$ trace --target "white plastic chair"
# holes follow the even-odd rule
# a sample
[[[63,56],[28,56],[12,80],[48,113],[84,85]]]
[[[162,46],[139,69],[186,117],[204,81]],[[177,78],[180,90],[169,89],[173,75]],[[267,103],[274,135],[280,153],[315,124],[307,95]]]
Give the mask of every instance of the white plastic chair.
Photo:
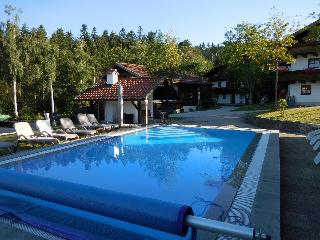
[[[80,137],[76,134],[70,133],[67,133],[61,129],[60,129],[56,131],[53,130],[50,124],[50,120],[37,120],[36,123],[36,125],[39,130],[43,135],[58,138],[62,138],[65,140],[73,139],[77,139]]]
[[[97,131],[95,130],[80,129],[76,128],[71,119],[69,118],[60,118],[60,121],[61,125],[66,132],[69,133],[78,134],[89,135],[93,135],[97,133]]]
[[[97,119],[94,114],[87,114],[87,117],[90,122],[95,126],[107,127],[116,128],[120,126],[118,124],[108,123],[99,123]]]
[[[17,122],[19,123],[15,123],[14,126],[16,132],[18,136],[18,140],[17,145],[22,142],[27,142],[33,145],[36,143],[40,143],[45,144],[47,143],[52,144],[59,143],[59,140],[53,137],[49,136],[39,136],[35,135],[29,123],[25,122]]]

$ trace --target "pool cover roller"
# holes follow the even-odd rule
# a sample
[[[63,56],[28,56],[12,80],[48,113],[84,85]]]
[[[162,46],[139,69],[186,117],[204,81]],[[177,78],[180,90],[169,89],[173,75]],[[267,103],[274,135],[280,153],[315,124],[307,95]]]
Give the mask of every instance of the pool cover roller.
[[[189,228],[184,222],[187,215],[193,215],[192,209],[188,206],[147,198],[106,190],[62,181],[53,179],[5,170],[0,170],[0,188],[9,191],[21,194],[54,203],[112,218],[158,230],[180,236],[186,236]],[[191,238],[195,238],[195,233],[193,233]]]

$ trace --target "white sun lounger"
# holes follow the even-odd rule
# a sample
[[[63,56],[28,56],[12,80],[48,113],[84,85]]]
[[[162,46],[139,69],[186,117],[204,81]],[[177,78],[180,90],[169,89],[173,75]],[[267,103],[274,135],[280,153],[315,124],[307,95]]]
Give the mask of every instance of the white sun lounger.
[[[319,142],[315,142],[317,143],[313,145],[313,150],[317,151],[319,149],[320,145],[320,141],[317,141]]]
[[[59,143],[59,140],[53,137],[45,136],[36,136],[29,123],[25,122],[17,122],[19,123],[15,123],[14,126],[16,132],[18,136],[18,144],[21,142],[27,142],[31,144],[40,143],[44,144],[48,143],[50,144]]]
[[[76,134],[72,133],[66,133],[64,130],[60,129],[54,132],[50,124],[50,120],[37,120],[36,123],[36,125],[39,130],[44,136],[48,136],[57,138],[61,138],[65,140],[73,139],[77,139],[80,137]]]
[[[111,125],[104,124],[100,124],[98,123],[94,124],[90,122],[88,116],[85,114],[79,113],[77,116],[78,120],[82,127],[90,129],[103,130],[110,130],[114,127]]]
[[[80,129],[76,128],[71,119],[69,118],[61,118],[60,121],[61,124],[63,129],[68,133],[78,134],[89,135],[93,135],[97,133],[97,131],[95,130]]]
[[[118,128],[119,126],[118,124],[108,123],[99,123],[94,114],[87,114],[87,117],[90,122],[94,125],[105,127],[111,126],[109,127],[113,128]]]
[[[310,140],[315,136],[320,134],[320,129],[319,129],[312,131],[307,134],[307,137],[306,135],[307,140]]]
[[[80,113],[76,115],[78,116],[77,117],[79,124],[80,122],[81,127],[85,129],[94,129],[98,131],[101,130],[99,131],[104,130],[108,130],[103,127],[97,125],[93,125],[89,120],[86,114]]]
[[[311,138],[309,143],[312,145],[313,145],[318,141],[320,140],[320,135],[316,135]]]
[[[317,166],[320,162],[320,153],[318,153],[314,159],[314,162]]]

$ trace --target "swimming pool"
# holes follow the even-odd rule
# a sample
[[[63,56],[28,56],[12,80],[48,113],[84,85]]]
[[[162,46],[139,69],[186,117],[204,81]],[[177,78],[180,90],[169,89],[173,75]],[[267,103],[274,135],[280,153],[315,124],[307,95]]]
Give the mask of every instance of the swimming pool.
[[[221,193],[224,183],[228,181],[239,161],[255,136],[255,132],[247,131],[212,129],[169,126],[165,127],[156,127],[133,133],[105,139],[96,142],[46,154],[41,155],[2,166],[7,170],[25,173],[89,186],[134,195],[175,203],[184,204],[192,207],[196,216],[204,216],[208,208],[214,203],[217,196]]]

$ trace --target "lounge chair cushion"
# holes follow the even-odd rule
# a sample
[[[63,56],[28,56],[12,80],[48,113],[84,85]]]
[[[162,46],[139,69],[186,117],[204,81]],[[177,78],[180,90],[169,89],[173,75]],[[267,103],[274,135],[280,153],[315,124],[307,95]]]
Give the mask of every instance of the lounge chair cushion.
[[[87,114],[87,117],[90,122],[95,126],[100,126],[106,128],[116,128],[120,126],[118,124],[108,123],[99,123],[94,114]]]
[[[92,135],[93,135],[97,133],[97,131],[95,130],[88,130],[76,129],[72,129],[70,130],[65,130],[69,133],[79,134]]]
[[[35,135],[29,123],[25,122],[19,122],[14,124],[14,127],[18,136],[18,141],[38,142],[40,143],[41,142],[45,143],[48,142],[52,143],[59,142],[57,138],[51,137],[35,136]]]
[[[53,137],[58,138],[62,138],[66,140],[71,139],[75,139],[80,137],[76,134],[69,134],[65,132],[62,130],[59,131],[61,132],[57,132],[53,131],[52,126],[51,128],[50,121],[48,120],[37,120],[36,123],[36,125],[40,132],[46,135],[48,135],[48,134]]]

